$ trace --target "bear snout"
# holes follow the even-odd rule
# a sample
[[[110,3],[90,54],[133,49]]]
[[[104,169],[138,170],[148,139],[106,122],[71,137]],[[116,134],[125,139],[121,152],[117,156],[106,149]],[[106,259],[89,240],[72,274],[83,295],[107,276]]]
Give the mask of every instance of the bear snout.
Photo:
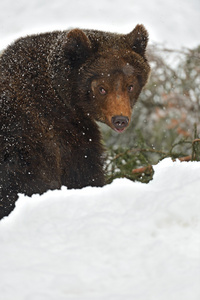
[[[126,116],[122,116],[116,115],[118,116],[113,116],[111,120],[113,127],[114,125],[114,130],[118,132],[123,132],[128,125],[129,121],[129,118]]]

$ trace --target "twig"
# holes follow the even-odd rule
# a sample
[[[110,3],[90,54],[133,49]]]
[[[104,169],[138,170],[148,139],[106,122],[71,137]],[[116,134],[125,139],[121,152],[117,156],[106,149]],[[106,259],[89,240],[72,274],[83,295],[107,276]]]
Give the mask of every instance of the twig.
[[[176,158],[182,162],[187,161],[191,161],[192,159],[192,155],[188,155],[188,156]],[[176,159],[173,159],[173,161],[176,161]]]
[[[147,165],[149,166],[134,169],[132,170],[132,174],[140,174],[148,172],[148,173],[152,173],[153,172],[153,168],[152,165]]]

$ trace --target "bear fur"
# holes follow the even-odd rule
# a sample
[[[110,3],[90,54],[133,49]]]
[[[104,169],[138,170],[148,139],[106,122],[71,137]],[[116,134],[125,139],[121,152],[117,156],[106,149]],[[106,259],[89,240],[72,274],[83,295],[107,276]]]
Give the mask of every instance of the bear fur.
[[[23,193],[29,196],[35,193],[41,194],[50,189],[59,189],[63,184],[69,188],[81,188],[87,186],[104,186],[103,155],[103,148],[101,142],[101,135],[96,121],[103,122],[118,132],[122,132],[130,124],[132,109],[143,87],[147,81],[150,70],[145,54],[148,38],[148,34],[143,25],[137,25],[131,33],[123,35],[92,30],[85,30],[75,29],[62,32],[58,31],[25,37],[18,40],[7,48],[0,57],[0,218],[8,214],[13,210],[18,193]]]

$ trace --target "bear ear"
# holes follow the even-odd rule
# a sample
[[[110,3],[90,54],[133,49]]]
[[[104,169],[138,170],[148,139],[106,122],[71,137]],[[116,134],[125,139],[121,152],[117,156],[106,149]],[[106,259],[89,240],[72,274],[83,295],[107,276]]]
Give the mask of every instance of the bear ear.
[[[137,25],[132,32],[131,32],[125,36],[126,39],[128,43],[131,47],[133,51],[134,51],[142,56],[144,56],[148,41],[148,33],[144,26],[142,25]]]
[[[67,58],[71,65],[76,65],[76,63],[80,63],[82,62],[90,55],[91,51],[91,44],[88,38],[82,30],[78,29],[74,29],[70,31],[69,30],[64,46],[64,53],[66,58]]]

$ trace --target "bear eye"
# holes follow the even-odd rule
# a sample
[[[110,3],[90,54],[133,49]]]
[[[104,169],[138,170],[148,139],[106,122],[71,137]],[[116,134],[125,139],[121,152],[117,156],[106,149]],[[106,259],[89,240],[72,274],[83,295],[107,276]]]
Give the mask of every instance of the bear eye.
[[[99,91],[101,95],[105,95],[107,93],[105,89],[103,87],[99,87]]]
[[[133,85],[129,85],[131,86],[128,86],[128,92],[131,92],[129,93],[133,92]]]

